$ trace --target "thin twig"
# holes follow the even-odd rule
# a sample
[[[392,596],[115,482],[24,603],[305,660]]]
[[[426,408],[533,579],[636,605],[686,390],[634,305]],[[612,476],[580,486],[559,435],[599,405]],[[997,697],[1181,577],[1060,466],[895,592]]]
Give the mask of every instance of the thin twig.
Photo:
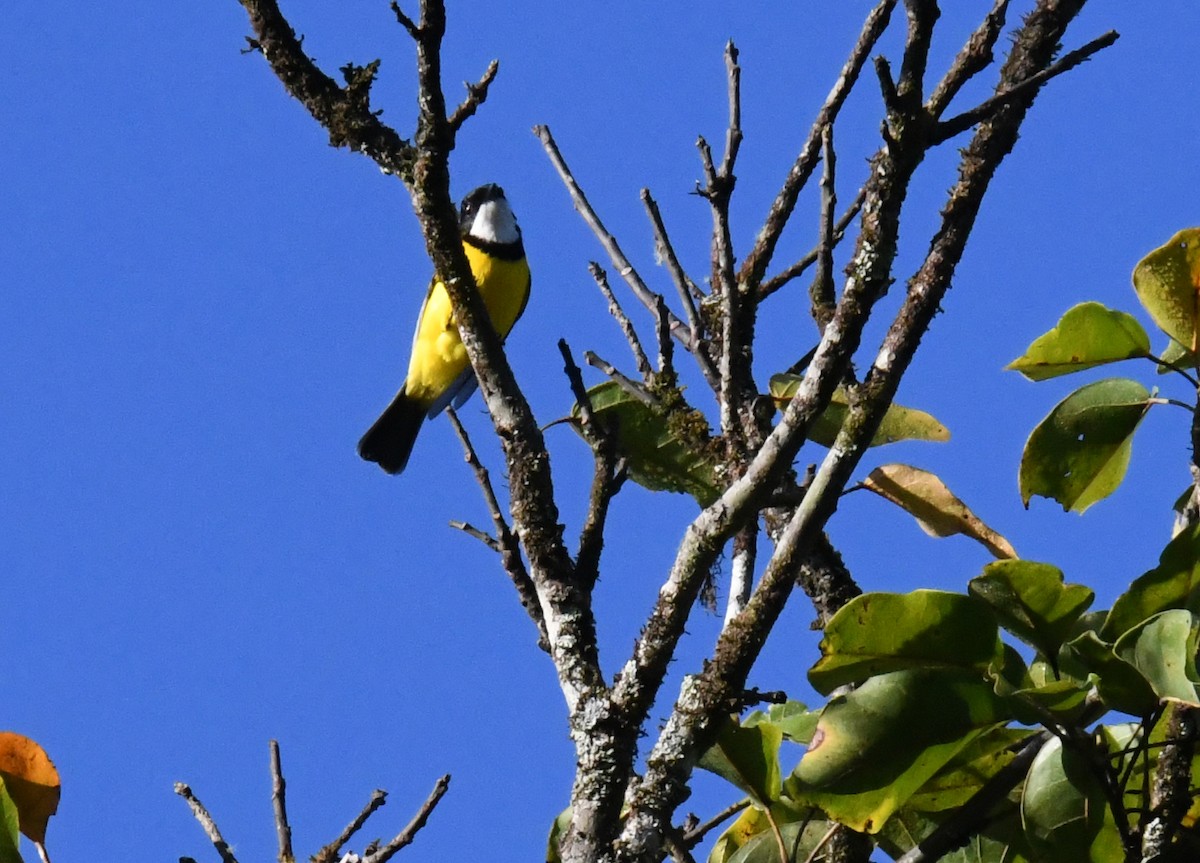
[[[472,469],[490,513],[496,533],[496,546],[501,556],[502,565],[509,576],[527,613],[537,626],[539,635],[539,646],[548,651],[549,644],[543,611],[537,596],[536,589],[522,559],[517,537],[510,528],[501,508],[491,482],[489,472],[479,459],[467,433],[452,407],[447,407],[446,413],[463,446],[465,459]]]
[[[715,372],[706,350],[703,327],[695,302],[704,298],[703,294],[683,269],[668,236],[659,208],[648,189],[642,188],[640,195],[649,216],[654,234],[657,258],[666,266],[683,304],[693,343],[698,349],[696,357],[702,372],[712,385],[716,383]]]
[[[655,310],[656,332],[658,348],[658,375],[666,380],[675,381],[676,374],[673,364],[673,344],[670,334],[668,314],[668,309],[664,298],[658,294]],[[647,379],[649,385],[652,381]]]
[[[684,833],[683,840],[689,848],[699,844],[709,832],[718,827],[730,818],[747,808],[751,803],[748,797],[727,807],[708,820]]]
[[[823,334],[836,309],[836,301],[833,274],[834,210],[837,201],[835,184],[836,158],[833,145],[833,131],[830,125],[823,130],[822,139],[824,168],[820,184],[822,196],[817,264],[817,270],[810,289],[811,313],[817,325],[819,332]]]
[[[808,268],[817,262],[822,247],[818,244],[797,261],[776,275],[763,280],[759,289],[759,301],[774,293],[791,281],[805,273]],[[841,242],[849,225],[860,212],[865,198],[866,186],[859,189],[853,201],[835,224],[833,234],[833,243],[834,249]]]
[[[345,845],[363,826],[373,813],[386,804],[387,793],[377,788],[372,794],[368,802],[360,812],[343,830],[338,837],[318,851],[312,858],[312,863],[331,863],[339,859],[341,850]]]
[[[653,369],[632,323],[623,310],[611,289],[606,273],[598,263],[594,261],[589,263],[588,269],[608,303],[609,313],[616,321],[630,347],[639,372],[648,384],[651,379]]]
[[[607,252],[614,266],[647,310],[654,310],[654,294],[646,284],[621,249],[616,239],[604,226],[566,164],[548,127],[543,125],[536,125],[533,130],[541,142],[554,167],[568,191],[575,207]],[[690,328],[672,313],[671,318],[672,333],[689,351],[693,351]]]
[[[668,235],[657,203],[651,195],[649,189],[643,187],[640,196],[650,218],[655,238],[656,253],[661,261],[666,265],[683,303],[689,322],[695,331],[698,325],[695,302],[704,299],[704,294],[683,269]]]
[[[560,339],[558,345],[564,361],[564,367],[580,413],[578,426],[594,453],[594,467],[587,512],[580,535],[575,567],[577,577],[590,589],[599,577],[599,565],[604,543],[604,534],[608,512],[612,500],[622,487],[627,477],[625,462],[619,452],[614,429],[606,422],[597,418],[589,395],[583,383],[581,371],[574,361],[566,339]]]
[[[294,863],[291,832],[286,810],[286,782],[282,773],[280,750],[277,740],[270,740],[270,767],[272,778],[272,797],[278,844],[278,863]]]
[[[183,797],[188,804],[194,816],[199,823],[224,863],[238,863],[228,844],[223,838],[212,816],[195,795],[187,784],[178,781],[174,786],[175,793]]]
[[[863,66],[890,19],[896,0],[881,0],[866,18],[857,41],[817,116],[810,132],[771,207],[753,248],[742,264],[740,275],[741,282],[754,288],[761,282],[800,193],[811,175],[819,158],[821,129],[834,122],[842,106],[856,82]]]
[[[989,118],[999,110],[1016,101],[1028,97],[1047,81],[1072,69],[1089,59],[1092,55],[1114,44],[1120,36],[1116,31],[1109,31],[1078,49],[1071,51],[1059,60],[1043,70],[993,96],[977,106],[937,125],[932,134],[931,142],[936,145],[969,129],[978,123]]]
[[[422,33],[419,26],[401,10],[397,0],[392,0],[390,7],[399,22],[414,40],[419,41],[422,37]]]
[[[448,119],[448,125],[452,131],[457,132],[468,118],[475,114],[480,105],[486,100],[489,87],[497,75],[498,69],[498,61],[493,58],[478,83],[464,82],[468,95]]]
[[[926,105],[926,109],[931,117],[938,119],[964,85],[974,76],[988,67],[993,61],[993,49],[1004,27],[1009,0],[995,0],[993,8],[985,17],[955,58],[950,68],[935,88]]]
[[[481,542],[493,551],[500,553],[501,549],[499,541],[491,535],[467,522],[459,520],[449,520],[449,526],[455,529],[463,532]]]
[[[433,789],[414,817],[406,827],[390,841],[379,848],[377,852],[364,858],[364,863],[384,863],[402,848],[411,843],[417,834],[425,825],[430,815],[448,789],[450,781],[450,775],[446,774],[437,781]]]
[[[656,398],[642,386],[622,373],[611,364],[591,351],[585,351],[583,355],[586,363],[599,370],[615,382],[627,393],[647,405],[656,405]]]

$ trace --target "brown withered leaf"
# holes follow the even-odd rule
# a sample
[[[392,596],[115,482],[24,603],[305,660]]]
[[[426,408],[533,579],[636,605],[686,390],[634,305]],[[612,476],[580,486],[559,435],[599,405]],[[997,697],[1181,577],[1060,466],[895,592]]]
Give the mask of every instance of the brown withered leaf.
[[[44,843],[48,820],[56,812],[60,797],[61,785],[57,770],[41,746],[29,738],[13,732],[0,731],[0,774],[9,793],[18,810],[20,831],[32,841],[40,845]]]
[[[1001,535],[986,525],[933,473],[908,465],[892,463],[878,467],[864,480],[863,486],[897,505],[914,516],[923,530],[935,537],[963,534],[983,544],[997,558],[1006,559],[1018,556],[1011,544]]]

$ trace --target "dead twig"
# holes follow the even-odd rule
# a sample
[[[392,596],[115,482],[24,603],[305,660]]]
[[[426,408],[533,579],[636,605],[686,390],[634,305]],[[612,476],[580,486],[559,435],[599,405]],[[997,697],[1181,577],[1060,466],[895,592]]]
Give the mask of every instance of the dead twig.
[[[187,784],[178,781],[174,786],[175,793],[184,798],[188,804],[194,816],[202,828],[224,863],[238,863],[228,844],[222,836],[212,816],[195,795]]]
[[[282,771],[279,745],[277,740],[271,740],[269,744],[270,750],[270,767],[272,778],[272,798],[278,845],[278,863],[294,863],[291,832],[286,810],[286,783]]]

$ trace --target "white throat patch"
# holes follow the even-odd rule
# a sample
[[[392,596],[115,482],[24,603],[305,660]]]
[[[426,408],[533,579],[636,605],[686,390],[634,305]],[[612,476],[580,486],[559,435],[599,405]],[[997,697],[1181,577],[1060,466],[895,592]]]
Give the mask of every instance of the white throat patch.
[[[469,230],[470,236],[485,242],[504,244],[514,243],[520,240],[520,234],[515,217],[507,201],[501,198],[483,203],[479,208]]]

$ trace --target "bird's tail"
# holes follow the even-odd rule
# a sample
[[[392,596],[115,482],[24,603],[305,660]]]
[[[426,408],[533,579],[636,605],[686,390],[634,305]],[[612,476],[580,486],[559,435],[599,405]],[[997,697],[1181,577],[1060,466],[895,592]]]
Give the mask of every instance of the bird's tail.
[[[365,460],[377,463],[388,474],[399,474],[404,470],[427,412],[427,407],[418,401],[407,396],[403,388],[358,443],[358,454]]]

